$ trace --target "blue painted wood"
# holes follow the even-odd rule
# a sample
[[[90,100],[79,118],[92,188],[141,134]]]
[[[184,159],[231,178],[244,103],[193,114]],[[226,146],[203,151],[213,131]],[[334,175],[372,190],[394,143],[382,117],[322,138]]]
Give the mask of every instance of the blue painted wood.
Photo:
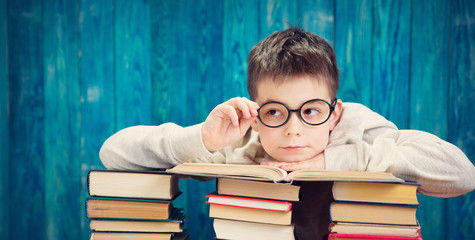
[[[79,155],[80,142],[79,129],[79,101],[78,54],[78,11],[76,2],[65,0],[56,0],[43,3],[43,18],[44,70],[45,138],[45,154],[44,158],[45,170],[45,223],[46,239],[81,239],[80,228],[81,217],[79,211],[69,211],[65,209],[80,209],[85,205],[81,200],[81,177]]]
[[[34,1],[12,1],[8,2],[7,20],[8,24],[8,70],[10,82],[10,101],[11,113],[10,118],[11,122],[10,129],[10,159],[15,160],[10,162],[10,204],[9,208],[10,234],[10,239],[45,239],[45,212],[44,208],[45,204],[44,157],[44,113],[44,90],[42,44],[42,4]]]
[[[468,0],[456,0],[452,2],[451,10],[450,51],[449,96],[448,100],[449,104],[448,137],[449,141],[453,143],[463,150],[472,163],[475,162],[475,108],[473,104],[475,100],[475,53],[474,49],[475,43],[475,2]],[[448,199],[447,210],[448,215],[446,224],[449,231],[447,238],[456,239],[475,239],[475,192],[472,192],[456,198]]]
[[[193,39],[185,41],[186,65],[187,72],[183,73],[186,77],[186,89],[187,97],[185,105],[188,110],[191,114],[186,118],[189,125],[203,122],[214,107],[222,102],[222,28],[222,1],[215,1],[211,8],[207,2],[199,0],[188,0],[185,4],[186,6],[185,11],[187,31],[184,35],[185,39]],[[206,200],[205,194],[216,191],[216,185],[215,181],[206,182],[188,181],[184,181],[181,186],[186,186],[187,192],[186,206],[184,205],[187,216],[185,227],[191,230],[193,239],[213,239],[215,236],[212,224],[212,220],[209,216],[208,205],[204,204]]]
[[[287,27],[281,20],[286,19],[320,35],[334,43],[342,73],[340,97],[370,105],[403,128],[410,127],[432,132],[457,144],[473,160],[475,147],[473,134],[474,108],[470,103],[474,101],[474,63],[473,3],[467,0],[423,2],[403,0],[395,1],[271,1],[243,0],[221,1],[214,0],[160,1],[79,1],[79,12],[75,13],[76,3],[56,0],[30,1],[0,1],[0,212],[0,239],[13,239],[61,239],[68,233],[82,239],[89,239],[90,231],[83,206],[86,196],[85,180],[88,170],[104,168],[98,158],[99,149],[104,140],[120,128],[141,123],[157,124],[170,121],[186,126],[202,121],[216,104],[235,96],[247,96],[246,83],[247,55],[252,46],[272,32]],[[418,214],[422,224],[424,237],[432,239],[474,239],[474,193],[445,201],[422,196],[423,206]],[[184,192],[176,204],[188,208],[187,226],[193,230],[192,239],[209,239],[212,233],[204,196],[214,188],[214,183],[203,183],[187,180],[180,183]],[[63,207],[76,209],[59,216]],[[452,24],[447,31],[447,20]]]
[[[297,1],[298,7],[298,14],[295,18],[299,21],[299,26],[304,28],[306,30],[314,33],[325,39],[330,45],[335,46],[334,42],[335,12],[335,0],[301,0]]]
[[[152,101],[152,115],[154,124],[158,124],[166,122],[173,122],[182,126],[187,126],[192,124],[191,118],[195,113],[195,109],[190,109],[188,105],[188,98],[199,95],[188,95],[187,77],[191,67],[196,67],[188,63],[189,54],[194,54],[187,51],[188,41],[197,37],[188,35],[189,27],[191,23],[191,19],[185,10],[190,7],[188,2],[182,1],[151,1],[150,6],[151,28],[155,30],[151,32],[151,59]],[[183,193],[174,203],[175,206],[185,208],[186,219],[185,224],[185,228],[191,230],[191,234],[190,239],[200,239],[200,236],[208,234],[198,228],[204,224],[197,220],[196,209],[203,206],[203,202],[196,202],[196,197],[200,196],[204,193],[196,193],[194,188],[189,187],[188,181],[180,181],[180,188]],[[193,203],[193,209],[190,208],[191,204]]]
[[[298,2],[290,0],[267,0],[265,1],[259,1],[259,21],[260,25],[259,30],[259,38],[263,39],[270,35],[276,31],[285,29],[290,27],[285,21],[289,21],[292,25],[296,25],[299,20],[297,16],[298,6],[297,7]]]
[[[0,212],[3,214],[0,214],[0,239],[9,239],[9,231],[10,227],[9,214],[9,197],[10,188],[9,178],[10,180],[9,167],[10,144],[9,137],[10,132],[9,121],[9,87],[7,51],[7,21],[6,0],[0,0]]]
[[[98,156],[99,150],[105,140],[115,132],[114,111],[115,107],[114,96],[114,37],[113,33],[114,19],[114,1],[110,0],[106,1],[82,0],[79,3],[79,71],[80,93],[80,145],[80,167],[78,170],[81,174],[81,203],[85,203],[87,196],[86,180],[88,171],[92,169],[105,169],[100,161]],[[91,233],[89,226],[89,220],[85,217],[86,209],[82,207],[78,210],[81,217],[81,224],[78,226],[81,230],[81,239],[88,239]]]
[[[231,0],[223,3],[223,52],[223,60],[224,64],[223,77],[223,95],[224,101],[233,97],[249,97],[247,90],[247,62],[248,54],[252,47],[260,41],[259,34],[258,19],[259,15],[258,0],[249,1],[245,0]]]
[[[408,127],[409,85],[410,38],[410,0],[385,1],[375,0],[373,8],[373,31],[372,50],[373,61],[372,72],[373,88],[372,109],[381,114],[393,122],[400,128],[406,128]]]
[[[337,97],[344,101],[361,103],[367,106],[371,106],[372,86],[372,58],[371,54],[372,24],[372,1],[366,0],[359,1],[347,0],[337,0],[335,12],[335,50],[337,57],[337,61],[340,71],[340,87]]]
[[[187,31],[187,17],[185,13],[186,6],[184,1],[176,1],[168,0],[166,1],[151,1],[150,6],[151,27],[153,30],[151,33],[151,63],[152,109],[152,119],[153,124],[158,124],[166,122],[173,122],[182,126],[189,125],[188,116],[186,82],[186,51],[184,51],[187,39],[183,36]]]
[[[150,114],[151,108],[151,91],[150,68],[150,25],[149,4],[148,0],[133,1],[123,0],[115,0],[115,7],[115,81],[116,122],[118,130],[129,126],[145,124],[150,124],[151,118]]]
[[[414,1],[412,7],[412,24],[411,54],[410,115],[410,129],[417,129],[433,133],[444,139],[446,138],[447,124],[447,88],[448,80],[450,13],[450,2],[446,1]],[[424,239],[447,239],[452,238],[445,234],[448,232],[444,208],[447,200],[421,195],[417,197],[422,205],[418,210],[417,215],[422,231],[422,235]]]

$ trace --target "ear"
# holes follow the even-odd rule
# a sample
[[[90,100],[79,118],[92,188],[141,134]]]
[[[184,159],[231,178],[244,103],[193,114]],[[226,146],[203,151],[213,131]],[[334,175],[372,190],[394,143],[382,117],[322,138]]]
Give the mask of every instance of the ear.
[[[339,99],[337,99],[337,103],[335,106],[335,108],[329,120],[330,127],[330,131],[331,131],[335,128],[338,123],[339,122],[342,111],[342,101]]]
[[[258,123],[259,120],[257,118],[251,122],[251,127],[254,131],[259,132]]]

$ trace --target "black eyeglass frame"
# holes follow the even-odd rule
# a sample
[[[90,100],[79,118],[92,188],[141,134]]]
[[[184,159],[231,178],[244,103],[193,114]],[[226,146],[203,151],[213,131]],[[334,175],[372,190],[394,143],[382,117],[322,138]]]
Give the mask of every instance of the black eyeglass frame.
[[[282,126],[286,124],[289,120],[293,112],[297,112],[301,120],[308,125],[313,126],[317,126],[323,124],[328,121],[331,115],[334,111],[337,103],[338,98],[335,98],[333,102],[335,103],[333,105],[322,99],[312,99],[305,102],[297,109],[290,109],[284,104],[280,102],[274,101],[268,102],[262,105],[258,110],[258,118],[261,123],[265,126],[271,128],[277,128]],[[330,107],[330,111],[327,117],[323,122],[315,124],[312,124],[306,121],[303,117],[301,111],[303,106],[308,103],[314,101],[321,101],[325,103]],[[288,112],[288,114],[287,118],[282,124],[275,126],[268,125],[263,122],[260,116],[260,111],[265,105],[275,103],[280,104],[286,108]]]

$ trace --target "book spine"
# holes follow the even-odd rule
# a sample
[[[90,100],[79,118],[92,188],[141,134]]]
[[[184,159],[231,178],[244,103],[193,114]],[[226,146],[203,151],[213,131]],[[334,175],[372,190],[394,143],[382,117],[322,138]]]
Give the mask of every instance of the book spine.
[[[378,239],[378,240],[382,239],[387,240],[421,240],[423,239],[419,236],[415,237],[392,236],[386,235],[377,235],[357,234],[347,234],[331,233],[328,238],[328,240],[332,240],[340,238],[355,239]]]

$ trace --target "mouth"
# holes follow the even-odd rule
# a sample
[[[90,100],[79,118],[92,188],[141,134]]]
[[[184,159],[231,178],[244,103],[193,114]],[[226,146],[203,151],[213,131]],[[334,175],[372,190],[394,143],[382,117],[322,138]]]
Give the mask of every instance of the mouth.
[[[285,146],[287,147],[283,147],[281,148],[287,151],[297,151],[301,150],[305,148],[304,146]]]

